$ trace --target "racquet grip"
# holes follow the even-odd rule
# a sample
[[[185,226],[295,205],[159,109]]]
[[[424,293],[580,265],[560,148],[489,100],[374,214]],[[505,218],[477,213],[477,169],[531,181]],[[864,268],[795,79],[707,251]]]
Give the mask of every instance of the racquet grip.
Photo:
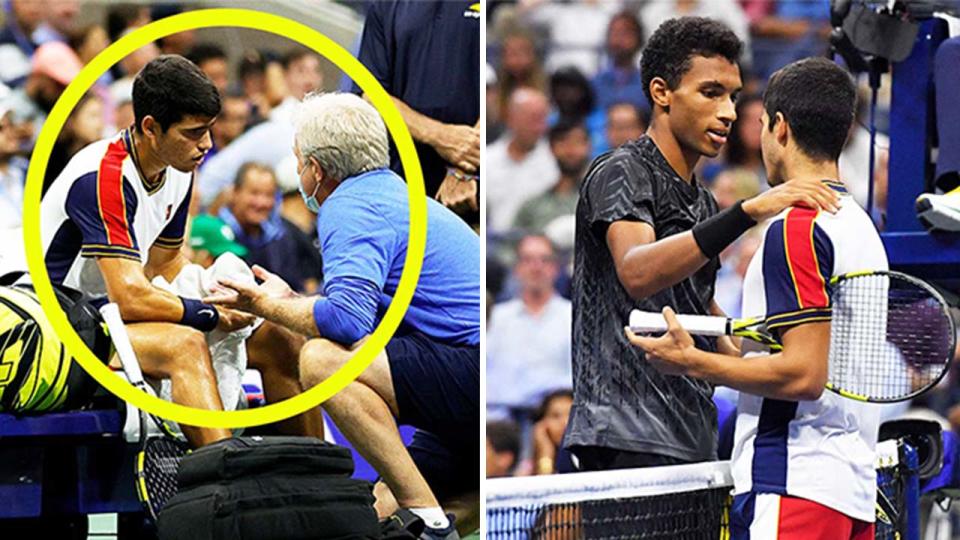
[[[696,315],[677,315],[677,320],[686,331],[693,335],[712,336],[721,336],[729,334],[729,318],[723,317]],[[634,310],[630,312],[629,327],[633,333],[661,333],[667,331],[667,324],[662,313],[649,312]]]
[[[130,383],[136,385],[143,383],[144,379],[138,361],[134,352],[119,311],[119,307],[114,303],[108,303],[100,308],[100,312],[108,328],[110,336],[116,350],[123,369]]]

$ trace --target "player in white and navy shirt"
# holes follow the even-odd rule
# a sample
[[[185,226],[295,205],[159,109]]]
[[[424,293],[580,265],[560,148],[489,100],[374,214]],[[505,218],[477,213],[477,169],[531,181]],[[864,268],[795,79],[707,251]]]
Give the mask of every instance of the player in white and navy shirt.
[[[887,259],[881,240],[868,215],[852,199],[838,180],[837,161],[853,118],[856,96],[854,84],[845,71],[824,58],[810,58],[787,66],[772,76],[765,94],[762,139],[764,161],[771,185],[802,178],[819,178],[842,194],[838,212],[830,214],[799,206],[785,210],[767,223],[762,245],[750,263],[744,282],[743,316],[767,318],[767,327],[780,339],[784,350],[776,355],[749,340],[742,340],[743,358],[699,351],[670,313],[671,332],[660,338],[628,337],[644,349],[662,371],[691,375],[741,390],[732,461],[736,496],[730,517],[733,539],[865,540],[874,538],[875,485],[874,461],[880,412],[875,405],[863,404],[823,391],[827,376],[831,311],[828,283],[833,276],[859,270],[887,269]]]
[[[216,329],[230,331],[250,325],[253,317],[183,297],[153,286],[150,280],[161,275],[170,283],[188,262],[181,250],[196,169],[211,146],[210,127],[220,112],[221,102],[217,89],[196,65],[180,56],[166,54],[148,63],[135,78],[133,89],[134,125],[109,139],[93,143],[76,154],[47,190],[41,202],[41,234],[46,265],[52,282],[75,288],[94,297],[94,304],[117,303],[144,373],[151,378],[171,380],[173,401],[193,408],[223,410],[204,332]],[[245,341],[250,367],[262,371],[268,401],[279,401],[300,393],[297,369],[298,354],[303,339],[273,324],[263,324]],[[322,436],[322,420],[318,409],[284,422],[279,428],[289,434]],[[180,426],[191,443],[198,447],[232,436],[229,429]]]

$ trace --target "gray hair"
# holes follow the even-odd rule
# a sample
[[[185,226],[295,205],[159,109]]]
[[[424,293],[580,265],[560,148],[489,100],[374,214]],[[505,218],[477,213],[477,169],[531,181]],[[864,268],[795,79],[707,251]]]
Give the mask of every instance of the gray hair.
[[[389,148],[386,127],[378,112],[373,106],[357,95],[339,92],[307,94],[294,117],[296,143],[303,158],[313,157],[318,161],[325,174],[337,181],[369,171],[389,166]]]

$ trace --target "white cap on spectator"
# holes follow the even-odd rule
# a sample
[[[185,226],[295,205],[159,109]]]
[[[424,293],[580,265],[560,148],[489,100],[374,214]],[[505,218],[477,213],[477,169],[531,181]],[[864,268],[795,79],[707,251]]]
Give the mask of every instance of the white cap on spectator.
[[[486,85],[491,86],[497,84],[497,77],[495,69],[488,63],[486,66]]]

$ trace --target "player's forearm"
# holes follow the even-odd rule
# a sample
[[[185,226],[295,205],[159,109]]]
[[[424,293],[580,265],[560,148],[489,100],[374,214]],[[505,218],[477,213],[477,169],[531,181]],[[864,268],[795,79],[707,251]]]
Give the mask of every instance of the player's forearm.
[[[662,290],[672,286],[689,277],[702,267],[708,260],[699,249],[691,233],[685,232],[650,243],[636,246],[626,252],[621,263],[617,265],[619,280],[632,298],[639,300],[653,295]]]
[[[180,322],[183,317],[183,305],[181,299],[172,293],[163,290],[148,284],[142,285],[131,285],[107,289],[110,301],[117,304],[123,320],[127,322]]]
[[[255,303],[250,311],[256,315],[308,337],[318,337],[319,333],[313,317],[313,307],[317,297],[308,297],[280,298],[265,297]]]
[[[690,375],[716,384],[730,387],[743,392],[768,398],[793,401],[807,401],[819,399],[825,384],[817,379],[805,363],[809,363],[810,359],[802,359],[791,357],[788,352],[743,358],[704,351],[697,349],[694,353],[693,366]]]
[[[429,117],[415,110],[398,98],[391,96],[391,98],[398,109],[414,140],[433,146],[436,144],[440,136],[440,132],[444,129],[445,124]]]

